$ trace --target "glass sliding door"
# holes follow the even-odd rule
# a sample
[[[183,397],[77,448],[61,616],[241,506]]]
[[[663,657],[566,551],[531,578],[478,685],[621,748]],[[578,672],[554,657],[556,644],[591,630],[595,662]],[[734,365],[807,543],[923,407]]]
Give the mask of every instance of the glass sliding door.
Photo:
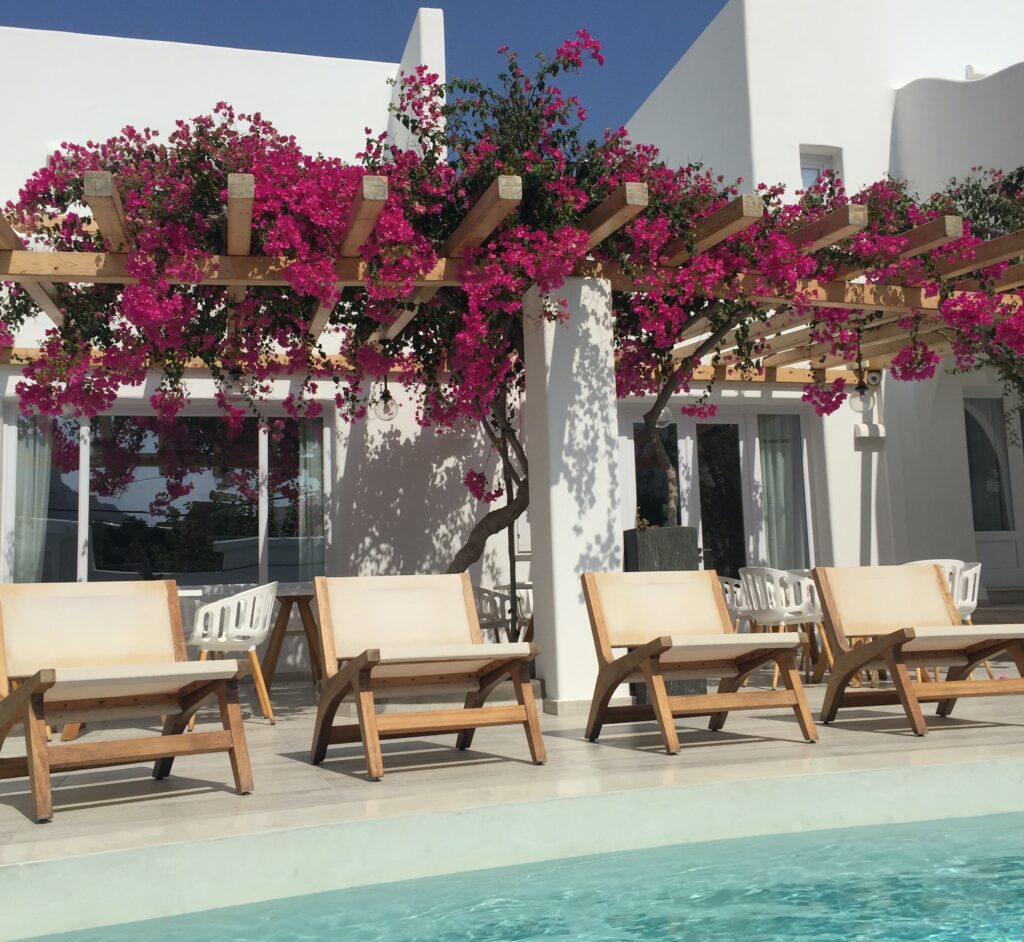
[[[809,569],[814,563],[806,452],[801,412],[796,410],[772,412],[722,408],[715,417],[706,419],[683,416],[659,431],[669,456],[677,462],[680,483],[679,520],[667,520],[665,476],[642,441],[635,412],[623,412],[619,435],[631,438],[621,452],[623,461],[630,461],[635,492],[626,491],[636,503],[623,505],[626,512],[634,509],[653,525],[680,524],[697,528],[705,568],[733,578],[746,565],[765,565],[787,569]]]
[[[76,581],[77,575],[79,469],[79,420],[18,416],[17,421],[17,439],[14,505],[14,550],[12,564],[14,582],[51,582]]]
[[[808,537],[807,502],[804,474],[800,416],[795,414],[758,414],[757,419],[757,434],[761,480],[760,493],[764,532],[765,554],[769,566],[780,569],[807,569],[810,565]]]
[[[644,423],[634,423],[633,429],[636,493],[636,512],[639,520],[646,521],[645,525],[658,526],[678,525],[680,521],[678,497],[675,514],[669,515],[669,487],[668,476],[658,460],[654,445],[643,435]],[[679,465],[678,446],[678,427],[674,422],[657,429],[659,437],[671,464],[678,469]]]
[[[324,499],[323,422],[319,419],[286,419],[272,424],[269,434],[269,507],[268,528],[269,581],[307,582],[324,573]]]
[[[1024,514],[1019,502],[1024,491],[1024,455],[1019,441],[1009,439],[1007,427],[1007,415],[1002,395],[964,397],[964,409],[970,495],[978,559],[982,564],[983,584],[990,587],[1019,587],[1024,579],[1024,533],[1016,524]]]
[[[700,527],[704,569],[713,569],[720,575],[736,578],[740,568],[747,565],[747,533],[744,510],[744,477],[742,472],[739,425],[730,423],[698,423],[695,430],[697,470],[700,498]]]
[[[965,421],[972,508],[975,532],[1013,531],[1014,520],[1008,450],[1003,403],[1002,398],[965,398]]]
[[[248,418],[235,425],[220,417],[181,417],[169,425],[147,416],[107,416],[93,420],[91,434],[89,529],[89,581],[174,578],[182,585],[258,582],[258,512],[259,486],[256,421]]]

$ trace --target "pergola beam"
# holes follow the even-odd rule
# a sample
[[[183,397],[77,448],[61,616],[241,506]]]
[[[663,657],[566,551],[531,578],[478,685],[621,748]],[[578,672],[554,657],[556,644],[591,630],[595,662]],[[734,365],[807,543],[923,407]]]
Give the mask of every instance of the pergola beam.
[[[762,362],[765,367],[779,367],[807,361],[814,367],[835,365],[844,362],[853,362],[839,357],[832,353],[832,343],[821,342],[790,349],[764,358]],[[880,322],[873,322],[861,329],[860,347],[866,359],[870,350],[880,344],[900,340],[906,341],[909,337],[909,330],[900,324],[897,319]]]
[[[48,281],[41,279],[34,279],[21,285],[32,300],[50,319],[58,327],[63,323],[64,317],[52,284]],[[0,214],[0,257],[16,254],[22,255],[37,254],[24,251],[24,244],[5,217]],[[0,270],[0,280],[20,280],[4,278]]]
[[[254,202],[254,178],[253,174],[231,173],[227,178],[227,254],[231,256],[248,256],[251,250],[252,236],[252,221]]]
[[[696,223],[693,253],[688,249],[688,241],[680,238],[671,241],[665,246],[666,266],[677,267],[689,259],[692,255],[704,252],[757,222],[762,219],[765,211],[763,199],[755,194],[742,194],[700,220]]]
[[[865,228],[868,223],[868,208],[859,204],[849,203],[828,213],[819,219],[787,234],[787,238],[804,253],[809,254],[842,241]]]
[[[938,264],[935,269],[944,280],[949,280],[958,276],[1016,258],[1024,253],[1024,229],[1020,229],[980,244],[973,248],[973,258],[964,260],[950,261]]]
[[[100,234],[109,250],[115,252],[129,252],[133,245],[128,229],[127,221],[116,184],[111,171],[87,170],[84,174],[84,200],[91,210]]]
[[[591,250],[643,211],[649,204],[648,184],[640,182],[626,182],[588,213],[579,226],[588,233],[587,250]]]
[[[440,256],[446,258],[460,258],[468,251],[478,248],[518,207],[522,200],[522,178],[517,175],[499,175],[473,205],[439,251]],[[395,339],[416,315],[419,306],[432,298],[440,287],[421,287],[415,293],[411,301],[417,306],[403,310],[383,334],[388,339]]]
[[[343,258],[357,258],[362,245],[368,240],[386,204],[389,193],[387,177],[367,174],[361,178],[348,212],[344,236],[339,249],[339,255]],[[315,341],[327,326],[333,308],[321,302],[317,305],[311,318],[309,330]]]
[[[996,279],[993,286],[995,291],[1001,291],[1012,290],[1024,286],[1024,263],[1017,263],[1008,267],[1001,276]],[[976,291],[981,290],[981,282],[977,280],[966,280],[958,283],[957,288],[964,291]]]
[[[907,244],[897,257],[901,260],[918,256],[963,237],[963,217],[952,215],[943,215],[901,233],[899,237],[907,240]],[[838,281],[849,281],[866,273],[869,268],[853,264],[839,268],[832,279]]]
[[[252,237],[252,222],[255,188],[253,174],[229,173],[227,179],[226,211],[227,215],[227,252],[229,256],[247,256],[251,253]],[[246,286],[233,286],[228,289],[228,294],[232,302],[236,304],[245,299]],[[228,312],[226,332],[230,338],[238,328],[233,309]]]
[[[52,282],[104,284],[130,284],[136,281],[126,270],[127,255],[122,253],[29,251],[20,249],[11,251],[0,250],[0,280],[12,280],[24,283]],[[226,286],[288,286],[284,272],[292,262],[289,258],[279,257],[221,255],[198,263],[203,274],[200,284]],[[369,267],[362,258],[343,258],[335,262],[336,282],[337,287],[365,287]],[[456,286],[460,285],[457,259],[440,258],[434,268],[414,281],[417,286]],[[169,283],[181,283],[177,278],[168,278]]]

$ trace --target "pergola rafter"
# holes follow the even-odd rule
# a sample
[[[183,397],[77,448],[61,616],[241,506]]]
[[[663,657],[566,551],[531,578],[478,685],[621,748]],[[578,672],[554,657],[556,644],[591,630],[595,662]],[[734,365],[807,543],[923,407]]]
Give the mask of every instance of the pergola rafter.
[[[361,179],[348,213],[346,229],[346,233],[339,248],[340,258],[357,258],[361,247],[369,238],[386,204],[389,193],[387,178],[377,175],[365,175]],[[309,332],[315,340],[321,335],[329,320],[332,310],[327,304],[319,303],[315,309],[310,322]]]
[[[517,175],[499,175],[472,206],[454,231],[441,248],[439,255],[444,258],[461,258],[465,252],[478,248],[520,205],[523,193],[522,178]],[[387,339],[393,339],[400,334],[416,314],[419,306],[434,296],[441,286],[423,286],[418,288],[411,301],[417,306],[402,311],[393,323],[385,330],[384,335]]]
[[[862,360],[877,364],[911,338],[910,330],[898,322],[907,315],[926,316],[917,334],[947,346],[950,339],[931,330],[926,315],[939,310],[941,299],[923,287],[859,281],[872,275],[869,265],[846,264],[828,281],[800,280],[795,287],[804,313],[796,313],[793,296],[775,294],[757,271],[739,272],[720,291],[722,299],[738,294],[754,304],[777,311],[763,323],[749,326],[747,336],[758,343],[757,352],[767,375],[788,377],[809,372],[792,367],[806,361],[813,371],[848,363],[826,343],[814,342],[812,323],[817,308],[845,308],[871,313],[871,321],[861,326]],[[26,245],[6,220],[0,219],[0,280],[19,282],[36,304],[59,325],[62,318],[53,283],[130,284],[126,262],[133,243],[115,178],[107,171],[86,171],[83,195],[108,251],[40,252]],[[411,305],[374,339],[398,337],[422,304],[443,288],[459,288],[463,256],[489,239],[522,203],[522,178],[504,174],[492,180],[441,248],[435,268],[415,279]],[[252,174],[228,174],[226,205],[226,253],[206,261],[200,284],[224,286],[236,303],[250,286],[287,286],[288,258],[251,255],[255,190]],[[358,252],[372,233],[389,196],[386,177],[364,175],[349,209],[348,222],[335,265],[336,289],[365,286],[370,271]],[[676,239],[665,248],[665,269],[673,269],[761,220],[766,209],[760,196],[743,193],[697,222],[692,240]],[[647,184],[631,182],[622,185],[588,213],[579,226],[588,234],[588,249],[595,248],[648,207]],[[801,252],[812,254],[837,244],[869,226],[868,208],[851,202],[787,234]],[[962,276],[1024,255],[1024,229],[974,246],[970,258],[942,261],[933,266],[945,281],[957,279],[957,291],[977,291],[982,283]],[[921,257],[963,237],[963,219],[945,214],[901,233],[906,243],[897,259]],[[607,278],[618,291],[643,291],[645,287],[612,262],[589,259],[577,265],[577,275]],[[696,352],[709,338],[708,312],[699,313],[685,330],[673,354],[679,361]],[[1018,262],[995,280],[994,290],[1010,292],[1024,284],[1024,262]],[[320,304],[311,319],[310,332],[315,340],[327,325],[331,310]],[[1020,299],[1008,293],[1004,301],[1012,312],[1020,307]],[[727,337],[720,350],[732,350],[737,343]]]

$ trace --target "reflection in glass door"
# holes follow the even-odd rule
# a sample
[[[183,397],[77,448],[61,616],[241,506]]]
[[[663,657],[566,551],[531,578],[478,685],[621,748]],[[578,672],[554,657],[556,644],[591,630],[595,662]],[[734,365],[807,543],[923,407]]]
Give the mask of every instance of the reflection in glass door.
[[[719,575],[737,578],[739,568],[747,565],[743,488],[741,467],[739,426],[735,424],[715,423],[697,423],[696,428],[696,450],[700,503],[701,539],[704,569],[714,569]]]

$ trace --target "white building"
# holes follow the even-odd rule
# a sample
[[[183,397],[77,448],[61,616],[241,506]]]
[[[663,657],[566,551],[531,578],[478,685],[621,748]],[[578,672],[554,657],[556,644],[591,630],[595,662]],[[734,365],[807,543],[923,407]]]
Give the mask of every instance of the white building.
[[[1008,0],[730,0],[626,125],[634,140],[657,145],[669,163],[700,161],[731,178],[786,185],[791,191],[813,181],[823,168],[835,169],[851,192],[889,173],[906,178],[925,196],[976,165],[1010,168],[1024,164],[1024,127],[1013,118],[1024,87],[1018,31],[1024,26],[1024,5]],[[1018,414],[1012,413],[1010,442],[1002,420],[1016,407],[989,371],[949,377],[941,370],[935,381],[899,384],[886,375],[874,419],[885,427],[885,437],[854,439],[855,415],[846,408],[823,420],[797,401],[800,395],[780,385],[721,390],[718,421],[731,424],[740,449],[728,443],[726,462],[741,465],[746,560],[783,564],[765,549],[785,544],[771,535],[772,523],[806,514],[808,558],[816,564],[892,563],[920,558],[951,557],[983,561],[983,583],[990,587],[1024,587],[1024,475]],[[779,421],[765,416],[798,414],[807,494],[806,511],[793,507],[792,495],[801,488],[795,471],[780,485]],[[701,481],[701,424],[678,422],[680,455],[693,478]],[[699,522],[700,511],[727,512],[712,495],[699,495],[684,512],[684,522]],[[708,463],[722,462],[722,445],[708,453]],[[779,510],[780,493],[790,496],[784,511]]]
[[[291,424],[283,442],[249,427],[228,447],[217,441],[212,381],[197,375],[189,380],[193,401],[183,421],[208,463],[186,500],[199,507],[205,556],[192,558],[161,529],[148,505],[165,486],[176,442],[159,440],[147,427],[149,389],[125,391],[111,415],[65,429],[63,449],[18,416],[15,366],[0,366],[3,424],[0,440],[0,580],[133,579],[163,572],[193,585],[310,578],[316,574],[441,572],[482,510],[461,485],[467,465],[479,466],[489,449],[482,439],[420,431],[407,407],[395,422],[343,423],[327,399],[323,419]],[[731,0],[629,123],[633,138],[658,144],[669,161],[702,160],[727,175],[799,186],[803,175],[832,165],[854,188],[893,169],[927,190],[976,163],[1024,164],[1020,123],[1006,119],[1024,84],[1024,67],[1013,67],[1024,7],[994,0]],[[675,417],[668,431],[677,446],[684,497],[681,522],[701,527],[708,560],[725,569],[761,562],[790,567],[950,556],[983,560],[989,586],[1024,586],[1024,557],[1015,520],[1024,535],[1024,464],[1019,447],[1006,444],[1001,388],[981,373],[903,386],[886,379],[876,417],[886,436],[854,440],[855,415],[846,408],[822,421],[801,400],[798,385],[731,384],[714,392],[720,414],[709,421]],[[363,144],[363,127],[388,127],[389,77],[422,62],[445,76],[441,11],[421,10],[400,60],[382,63],[0,28],[0,54],[14,74],[32,74],[31,92],[10,97],[6,121],[17,130],[0,153],[0,195],[7,199],[61,140],[100,139],[128,123],[159,128],[228,100],[240,111],[260,111],[311,151],[353,156]],[[633,431],[645,404],[614,399],[607,283],[574,278],[565,289],[574,330],[543,326],[527,332],[527,415],[533,531],[520,527],[520,549],[532,548],[538,638],[549,709],[573,708],[590,697],[596,665],[578,580],[580,570],[621,567],[621,536],[658,483],[637,466]],[[115,439],[133,436],[140,454],[136,478],[126,489],[84,484],[117,473]],[[485,586],[505,581],[505,540],[497,539],[473,574]],[[246,504],[228,476],[258,479],[272,477]],[[36,346],[46,322],[25,328],[17,346]],[[297,486],[298,496],[274,492],[275,472]],[[77,80],[82,61],[90,62],[88,84]],[[988,78],[963,81],[968,65]],[[278,382],[278,402],[290,384]]]

